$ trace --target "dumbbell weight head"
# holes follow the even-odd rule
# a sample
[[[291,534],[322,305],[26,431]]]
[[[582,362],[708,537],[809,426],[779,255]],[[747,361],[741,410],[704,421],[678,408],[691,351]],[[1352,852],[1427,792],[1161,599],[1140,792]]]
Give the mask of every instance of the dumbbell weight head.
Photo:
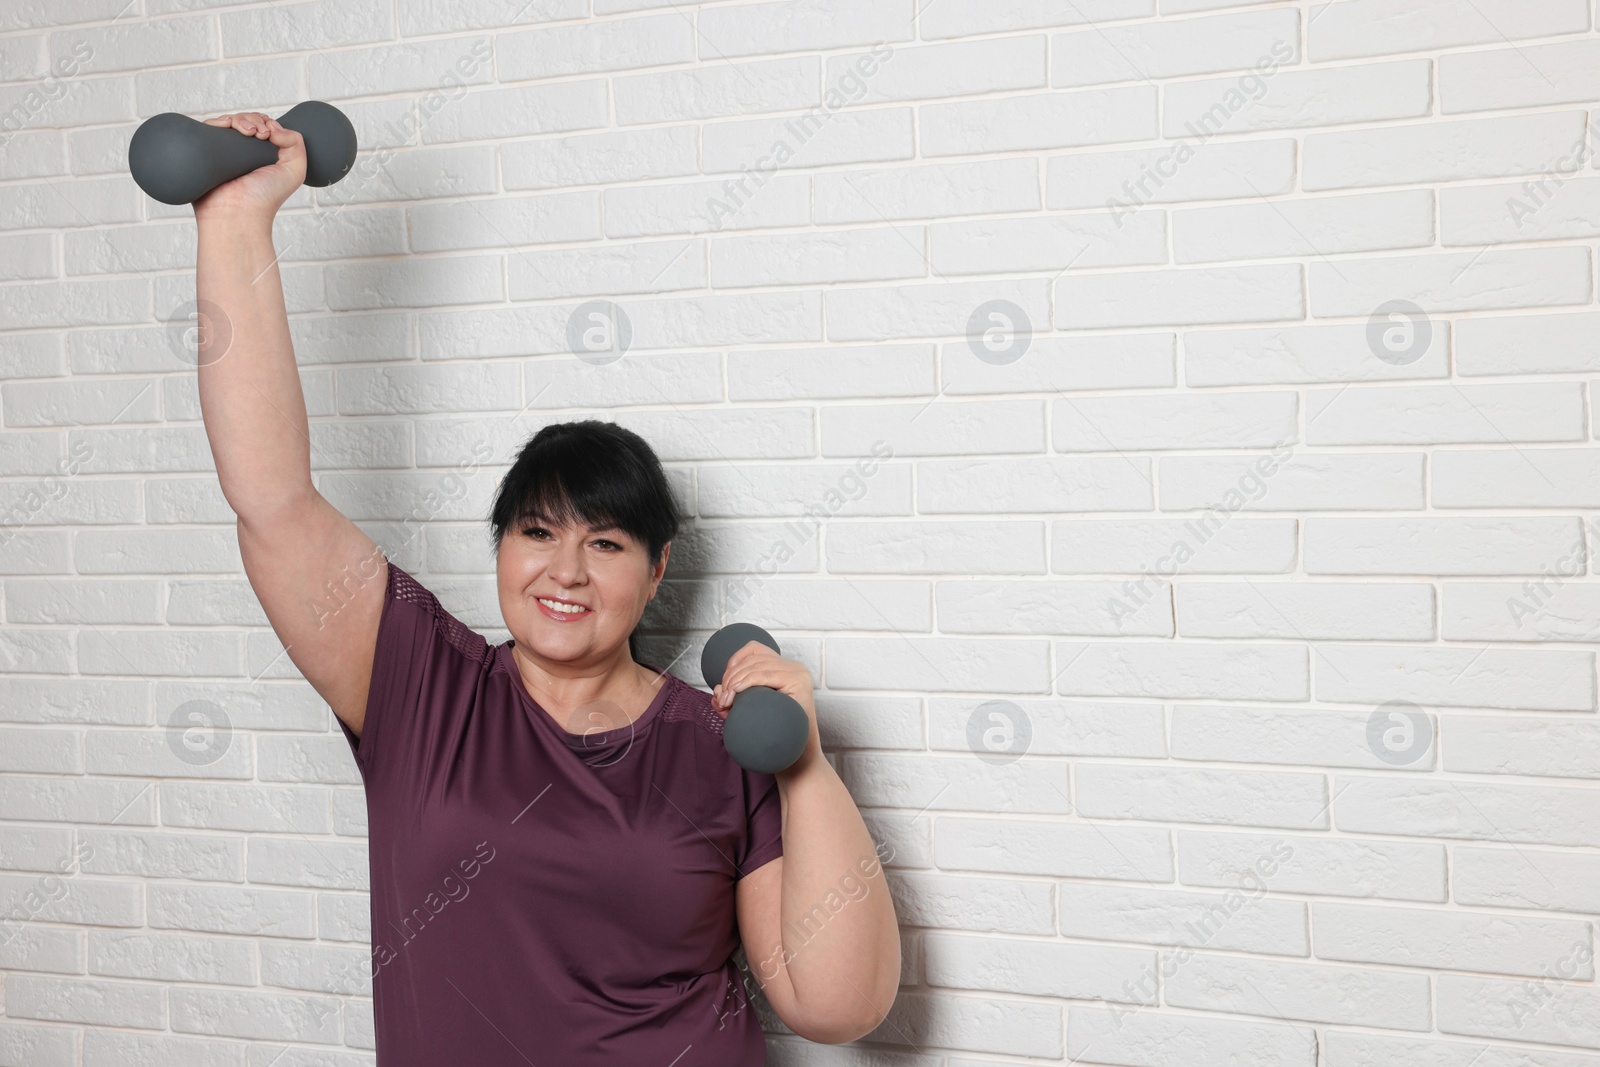
[[[217,186],[256,169],[277,162],[279,149],[269,141],[223,126],[214,126],[171,111],[150,117],[138,127],[130,141],[128,153],[130,173],[139,187],[155,200],[172,205],[193,203]],[[306,186],[325,187],[345,177],[355,161],[357,145],[354,127],[340,109],[321,101],[305,101],[278,118],[279,124],[302,135],[306,152]]]
[[[804,752],[810,733],[809,716],[791,696],[765,686],[753,686],[737,694],[724,723],[723,737],[725,749],[739,765],[750,771],[775,774],[793,765]],[[747,623],[734,623],[720,629],[708,640],[701,657],[702,674],[708,688],[714,689],[721,682],[731,656],[751,641],[756,641],[782,654],[777,642],[763,628]]]

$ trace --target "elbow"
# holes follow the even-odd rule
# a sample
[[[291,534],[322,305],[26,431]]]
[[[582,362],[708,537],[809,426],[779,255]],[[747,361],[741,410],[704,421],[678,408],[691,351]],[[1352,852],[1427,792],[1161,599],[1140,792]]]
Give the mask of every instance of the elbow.
[[[803,1026],[790,1026],[798,1035],[814,1043],[835,1045],[849,1043],[863,1038],[881,1026],[892,1007],[898,991],[897,984],[872,995],[868,1011],[838,1012],[829,1017],[808,1019]]]
[[[884,1013],[851,1020],[833,1029],[830,1036],[818,1039],[821,1043],[832,1044],[844,1044],[862,1039],[880,1027],[887,1016],[888,1010],[893,1005],[893,995],[885,1003]]]

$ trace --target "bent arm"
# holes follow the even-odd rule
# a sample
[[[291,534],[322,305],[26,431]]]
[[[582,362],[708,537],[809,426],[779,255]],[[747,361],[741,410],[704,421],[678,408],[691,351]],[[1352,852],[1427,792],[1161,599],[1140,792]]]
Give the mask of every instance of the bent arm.
[[[899,929],[878,852],[850,794],[815,743],[794,767],[777,775],[783,810],[783,856],[743,877],[737,884],[738,921],[747,959],[775,1012],[798,1034],[813,1041],[834,1044],[855,1040],[881,1025],[896,997],[901,969]]]

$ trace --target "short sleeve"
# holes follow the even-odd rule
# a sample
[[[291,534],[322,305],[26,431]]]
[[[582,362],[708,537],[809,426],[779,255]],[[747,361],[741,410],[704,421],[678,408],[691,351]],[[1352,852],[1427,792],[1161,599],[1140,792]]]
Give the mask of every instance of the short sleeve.
[[[736,865],[741,878],[782,855],[782,816],[781,799],[775,775],[743,771],[747,809],[747,830],[743,854],[737,858]]]
[[[487,641],[448,612],[435,596],[406,571],[388,560],[384,599],[376,639],[362,734],[358,738],[343,721],[336,718],[364,775],[374,767],[374,759],[398,743],[390,735],[414,735],[446,687],[468,666],[476,672],[488,655]]]

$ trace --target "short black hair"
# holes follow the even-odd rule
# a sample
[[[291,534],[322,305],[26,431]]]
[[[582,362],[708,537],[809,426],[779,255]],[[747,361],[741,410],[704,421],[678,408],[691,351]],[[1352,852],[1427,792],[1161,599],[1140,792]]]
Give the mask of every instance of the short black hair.
[[[637,434],[615,423],[591,419],[546,425],[529,439],[499,484],[490,517],[493,546],[496,555],[506,534],[537,518],[554,523],[618,528],[644,544],[651,564],[658,564],[666,544],[673,539],[683,521],[661,462],[649,444]],[[629,634],[630,653],[637,660],[635,637]]]

